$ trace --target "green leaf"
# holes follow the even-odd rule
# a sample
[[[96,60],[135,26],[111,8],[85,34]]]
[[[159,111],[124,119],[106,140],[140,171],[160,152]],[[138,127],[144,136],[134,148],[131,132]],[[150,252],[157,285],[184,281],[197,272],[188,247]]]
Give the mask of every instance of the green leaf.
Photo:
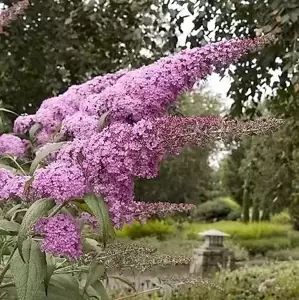
[[[98,294],[101,300],[109,300],[109,297],[105,288],[102,282],[98,280],[97,282],[96,280],[96,282],[92,284],[92,286]]]
[[[10,210],[6,212],[5,217],[9,219],[14,219],[14,218],[18,212],[20,212],[26,210],[26,209],[23,204],[18,204],[14,206],[13,206]]]
[[[71,203],[76,205],[80,210],[87,212],[90,214],[93,214],[91,210],[88,205],[83,201],[85,200],[75,200],[71,201]]]
[[[83,300],[83,297],[79,294],[79,290],[77,289],[76,285],[72,286],[68,285],[69,286],[63,286],[64,281],[60,284],[55,280],[51,280],[50,283],[48,290],[48,294],[46,296],[43,289],[41,289],[34,300]]]
[[[93,239],[89,238],[84,238],[83,241],[83,247],[84,251],[88,252],[93,251],[100,252],[101,250],[100,245],[99,247],[99,242]]]
[[[25,300],[30,300],[34,299],[38,292],[41,286],[42,281],[45,277],[46,269],[46,265],[45,254],[41,252],[38,243],[34,241],[29,237],[23,244],[22,252],[27,263],[24,262],[18,252],[15,252],[10,264],[12,273],[17,291],[18,299]]]
[[[10,171],[15,172],[16,170],[16,169],[8,165],[0,163],[0,168],[3,168]]]
[[[1,111],[13,114],[17,116],[20,116],[18,114],[8,109],[2,108],[0,108],[0,112]]]
[[[9,235],[17,235],[20,225],[17,223],[13,221],[9,221],[5,219],[1,219],[3,220],[0,220],[0,235],[4,235],[2,234]]]
[[[42,126],[38,123],[34,124],[30,129],[29,132],[29,136],[31,141],[35,141],[35,137],[37,132],[41,127]]]
[[[100,230],[102,230],[102,234],[104,247],[106,247],[109,236],[110,234],[110,237],[114,237],[114,232],[109,217],[108,207],[103,198],[101,197],[97,197],[96,195],[92,194],[87,194],[84,198],[85,202],[96,217],[98,221],[100,226]]]
[[[135,286],[133,282],[131,282],[125,278],[124,277],[116,276],[109,276],[109,278],[113,278],[114,279],[122,282],[129,286],[131,288],[136,292],[136,290]]]
[[[32,175],[37,168],[41,161],[47,157],[47,156],[55,151],[59,150],[65,143],[66,142],[57,142],[59,143],[54,143],[48,144],[41,149],[36,156],[32,163],[30,167],[30,174]]]
[[[101,277],[105,274],[106,270],[105,265],[102,263],[100,263],[95,260],[94,261],[92,264],[88,273],[86,283],[83,290],[83,293],[85,293],[88,286],[92,285]]]
[[[69,297],[69,298],[66,299],[78,300],[82,300],[83,298],[80,294],[79,283],[77,279],[71,275],[69,274],[54,274],[51,279],[49,289],[49,295],[51,295],[51,290],[61,289],[64,289]],[[55,288],[51,289],[51,286]]]
[[[99,121],[99,129],[103,129],[107,124],[106,120],[110,113],[110,111],[106,111],[108,112],[103,113],[100,118]]]
[[[47,265],[47,272],[46,272],[44,280],[45,294],[48,295],[49,284],[51,277],[53,274],[56,268],[55,260],[52,256],[48,256],[46,257]]]
[[[27,237],[28,232],[31,228],[32,225],[40,218],[46,215],[48,211],[54,207],[55,206],[55,202],[53,200],[49,199],[40,199],[32,204],[27,211],[20,226],[17,243],[20,256],[23,258],[22,251],[22,245],[24,241]]]

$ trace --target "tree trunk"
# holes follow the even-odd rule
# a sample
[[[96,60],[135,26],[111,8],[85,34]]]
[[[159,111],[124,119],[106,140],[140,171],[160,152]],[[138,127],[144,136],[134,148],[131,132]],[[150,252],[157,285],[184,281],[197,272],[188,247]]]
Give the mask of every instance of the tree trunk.
[[[250,220],[250,195],[249,186],[247,181],[245,181],[243,194],[242,211],[242,219],[244,223],[248,223]]]
[[[260,213],[259,200],[256,198],[255,197],[253,204],[252,217],[252,221],[255,222],[259,222],[260,220]]]

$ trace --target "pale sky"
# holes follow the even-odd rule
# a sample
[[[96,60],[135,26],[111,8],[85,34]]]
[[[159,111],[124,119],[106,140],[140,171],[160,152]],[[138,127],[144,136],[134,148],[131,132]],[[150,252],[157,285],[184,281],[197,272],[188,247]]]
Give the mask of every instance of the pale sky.
[[[225,77],[221,79],[219,75],[215,73],[214,73],[208,77],[207,82],[208,86],[212,93],[214,93],[220,96],[224,108],[229,109],[232,103],[231,99],[227,97],[227,93],[230,87],[230,78],[229,76],[225,76]],[[185,18],[183,23],[182,26],[184,33],[179,35],[178,40],[179,45],[184,45],[186,37],[193,27],[193,20],[194,16],[190,15],[190,14],[187,9],[187,8],[180,13],[183,15],[189,15],[191,16]],[[213,21],[208,24],[209,29],[213,29],[215,25]]]

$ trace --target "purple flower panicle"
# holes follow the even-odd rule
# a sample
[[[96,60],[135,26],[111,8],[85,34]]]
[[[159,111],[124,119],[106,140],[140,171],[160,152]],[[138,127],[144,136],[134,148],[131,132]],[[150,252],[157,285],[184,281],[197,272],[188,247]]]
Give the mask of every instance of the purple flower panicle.
[[[74,219],[68,215],[61,214],[51,217],[47,217],[39,219],[33,227],[33,230],[37,233],[41,235],[43,239],[41,243],[41,250],[58,256],[63,256],[75,260],[79,258],[83,253],[80,234],[79,230],[78,225]]]
[[[30,177],[29,176],[17,175],[8,170],[4,169],[5,168],[0,168],[0,201],[4,201],[18,199],[25,199],[24,192],[25,185],[27,181],[28,181]]]
[[[3,134],[1,135],[0,136],[0,155],[2,155],[9,154],[14,156],[23,157],[27,155],[28,153],[28,149],[27,151],[28,146],[28,142],[25,140],[23,140],[17,136],[10,134]]]

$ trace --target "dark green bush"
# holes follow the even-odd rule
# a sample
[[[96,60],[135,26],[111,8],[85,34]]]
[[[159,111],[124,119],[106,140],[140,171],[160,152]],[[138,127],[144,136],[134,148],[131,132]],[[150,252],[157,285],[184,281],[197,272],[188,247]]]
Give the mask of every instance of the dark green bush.
[[[267,258],[274,260],[283,261],[295,260],[299,260],[299,248],[295,248],[291,249],[269,251],[267,254]]]
[[[191,217],[193,221],[204,222],[213,222],[223,220],[236,220],[240,218],[241,214],[240,210],[238,206],[232,204],[231,202],[221,198],[222,199],[211,200],[213,201],[208,201],[198,206],[193,212],[191,216]]]
[[[238,240],[238,244],[243,248],[246,249],[251,256],[261,255],[265,255],[271,250],[277,250],[286,249],[291,247],[291,242],[289,238],[287,237],[273,237],[271,238],[254,239],[244,240]]]
[[[183,290],[175,296],[173,296],[171,300],[250,300],[272,299],[279,300],[295,300],[299,299],[299,262],[281,262],[255,267],[247,267],[231,272],[225,271],[221,272],[213,282],[218,284],[223,290],[220,291],[214,288],[203,287],[205,286]]]

